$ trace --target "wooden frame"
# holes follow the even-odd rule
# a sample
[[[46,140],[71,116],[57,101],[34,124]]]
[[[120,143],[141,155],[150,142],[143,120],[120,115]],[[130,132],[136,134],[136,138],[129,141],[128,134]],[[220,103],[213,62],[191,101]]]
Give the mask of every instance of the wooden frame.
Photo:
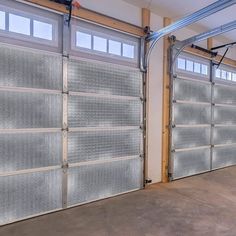
[[[82,8],[76,9],[75,8],[72,12],[72,16],[76,17],[96,23],[111,28],[124,32],[134,35],[139,37],[144,36],[143,28],[122,21],[114,18],[110,17],[104,15],[81,7]],[[33,5],[35,5],[55,11],[65,14],[66,13],[68,13],[68,11],[64,5],[60,4],[47,0],[24,0],[23,2]]]
[[[169,39],[169,35],[164,37],[163,56],[163,105],[162,112],[163,110],[162,117],[162,182],[166,183],[167,182],[169,181],[168,175],[169,169],[169,129],[170,109],[170,85],[169,64],[169,58],[168,54],[170,45]],[[171,23],[171,19],[169,18],[164,18],[163,25],[164,27],[170,25]]]
[[[207,49],[210,50],[211,50],[211,49],[213,46],[213,38],[208,38],[207,41]]]

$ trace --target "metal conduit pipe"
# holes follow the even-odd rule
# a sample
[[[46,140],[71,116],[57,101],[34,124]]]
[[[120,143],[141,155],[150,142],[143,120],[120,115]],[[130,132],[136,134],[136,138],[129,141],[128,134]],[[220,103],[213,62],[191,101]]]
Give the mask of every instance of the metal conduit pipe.
[[[194,13],[189,15],[174,23],[158,31],[151,34],[145,38],[147,42],[153,41],[151,45],[146,54],[147,55],[141,55],[141,60],[144,60],[143,61],[140,66],[142,71],[146,71],[148,66],[150,56],[153,49],[158,41],[163,37],[175,31],[185,27],[198,21],[213,14],[233,5],[236,4],[236,0],[220,0]]]

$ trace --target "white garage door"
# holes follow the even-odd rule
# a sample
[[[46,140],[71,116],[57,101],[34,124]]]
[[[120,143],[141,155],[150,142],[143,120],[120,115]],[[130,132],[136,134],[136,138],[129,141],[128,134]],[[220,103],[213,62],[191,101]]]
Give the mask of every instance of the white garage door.
[[[0,7],[0,42],[0,129],[0,225],[8,223],[53,211],[139,189],[143,186],[143,128],[142,75],[138,68],[138,57],[139,39],[130,36],[77,20],[73,20],[71,30],[64,26],[62,16],[10,1],[2,1]]]
[[[213,121],[214,125],[212,133],[212,142],[213,146],[212,151],[212,169],[216,169],[229,166],[236,164],[236,100],[236,68],[224,65],[222,64],[218,70],[215,66],[213,69],[213,75],[212,73],[214,83],[213,90],[213,103],[214,105],[212,110],[213,114]]]
[[[236,164],[235,146],[236,140],[236,131],[235,127],[236,123],[236,98],[235,94],[236,88],[236,69],[228,66],[223,65],[218,69],[208,60],[188,54],[182,53],[177,60],[174,69],[174,75],[172,79],[172,94],[171,99],[172,103],[171,108],[171,145],[170,152],[171,162],[170,169],[171,179],[176,179],[201,173],[224,167],[230,166]]]

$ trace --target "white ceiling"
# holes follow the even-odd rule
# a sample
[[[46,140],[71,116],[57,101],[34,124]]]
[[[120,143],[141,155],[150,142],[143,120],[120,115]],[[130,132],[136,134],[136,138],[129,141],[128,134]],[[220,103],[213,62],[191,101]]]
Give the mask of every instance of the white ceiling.
[[[200,9],[206,6],[215,2],[217,0],[197,0],[199,1],[193,0],[123,0],[136,6],[150,8],[152,12],[156,13],[161,16],[166,17],[170,17],[174,21],[179,19]],[[235,5],[200,21],[191,26],[192,29],[198,32],[202,32],[215,27],[220,26],[226,23],[228,23],[236,19],[236,3]],[[216,38],[221,40],[219,41],[225,41],[229,42],[236,41],[236,30],[232,31],[222,36],[225,36]]]

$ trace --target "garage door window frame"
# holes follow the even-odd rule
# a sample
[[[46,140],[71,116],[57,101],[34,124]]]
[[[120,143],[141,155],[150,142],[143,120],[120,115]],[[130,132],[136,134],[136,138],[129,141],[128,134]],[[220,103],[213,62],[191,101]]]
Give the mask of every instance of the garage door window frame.
[[[30,13],[26,13],[23,11],[19,9],[12,8],[1,5],[0,6],[0,11],[4,12],[5,14],[5,29],[0,29],[0,36],[2,36],[20,40],[31,42],[48,46],[53,47],[58,47],[59,45],[59,39],[58,41],[59,33],[59,29],[58,31],[59,26],[57,21],[51,18],[43,17]],[[29,20],[29,35],[23,33],[19,33],[10,31],[9,26],[9,19],[11,14],[15,16],[23,17],[24,18]],[[52,40],[45,39],[41,37],[40,38],[35,36],[34,35],[34,22],[36,21],[50,25],[51,25],[51,34]]]

